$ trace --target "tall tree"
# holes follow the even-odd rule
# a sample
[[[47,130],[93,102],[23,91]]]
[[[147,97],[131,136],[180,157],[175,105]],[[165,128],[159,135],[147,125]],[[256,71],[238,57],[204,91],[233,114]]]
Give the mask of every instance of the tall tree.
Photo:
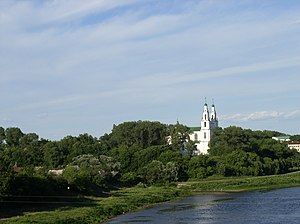
[[[6,143],[10,146],[18,146],[19,144],[19,140],[20,142],[21,136],[22,138],[24,134],[23,133],[19,128],[15,127],[10,127],[12,128],[7,128],[6,131],[5,135],[6,137]]]
[[[136,122],[125,122],[118,125],[114,125],[111,133],[108,137],[107,135],[106,142],[108,139],[110,148],[118,147],[123,145],[129,147],[134,146],[132,145],[137,145],[141,148],[146,148],[150,146],[157,145],[161,145],[166,143],[166,139],[167,133],[166,125],[159,123],[161,122],[141,121]]]
[[[2,144],[4,142],[5,138],[5,129],[2,127],[0,127],[0,144]]]
[[[189,136],[190,130],[187,126],[183,125],[178,122],[174,125],[170,125],[168,126],[169,142],[175,150],[180,150],[182,151],[186,149],[186,144],[189,143]]]

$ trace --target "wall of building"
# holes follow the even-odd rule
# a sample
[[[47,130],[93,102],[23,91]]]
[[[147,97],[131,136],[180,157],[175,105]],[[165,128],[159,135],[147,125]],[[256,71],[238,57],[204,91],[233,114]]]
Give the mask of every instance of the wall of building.
[[[300,151],[300,142],[290,142],[292,143],[288,143],[288,147],[292,149],[296,149],[299,153]]]

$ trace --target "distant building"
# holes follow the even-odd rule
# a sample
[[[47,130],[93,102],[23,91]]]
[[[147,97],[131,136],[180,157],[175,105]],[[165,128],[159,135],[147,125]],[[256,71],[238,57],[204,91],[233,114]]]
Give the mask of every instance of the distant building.
[[[14,173],[19,173],[23,170],[22,169],[20,166],[19,168],[16,161],[15,164],[12,169]]]
[[[54,170],[49,170],[48,173],[49,174],[57,176],[61,176],[64,170],[65,169],[52,169]]]
[[[192,132],[189,136],[191,140],[196,142],[196,144],[195,144],[197,148],[196,154],[207,154],[207,150],[209,149],[209,143],[213,134],[213,130],[217,127],[218,127],[218,121],[216,113],[215,105],[213,104],[211,108],[211,114],[210,114],[208,109],[208,105],[205,103],[204,105],[201,123],[201,126],[198,128],[191,128]]]
[[[289,148],[294,149],[296,149],[299,153],[300,151],[300,142],[289,142],[288,145]]]
[[[290,136],[278,136],[276,137],[272,137],[272,139],[283,142],[289,142],[290,140]]]

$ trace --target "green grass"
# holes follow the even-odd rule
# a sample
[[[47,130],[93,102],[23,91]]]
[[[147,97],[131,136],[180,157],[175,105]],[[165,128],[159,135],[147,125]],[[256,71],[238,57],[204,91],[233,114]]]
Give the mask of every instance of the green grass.
[[[260,190],[266,190],[289,187],[300,186],[300,172],[290,174],[258,177],[247,177],[225,178],[213,179],[213,178],[195,181],[191,181],[182,183],[181,187],[149,187],[145,188],[141,187],[126,188],[112,192],[112,196],[105,198],[89,198],[90,202],[81,207],[63,207],[53,211],[30,213],[17,217],[1,220],[0,223],[58,223],[62,224],[69,223],[100,223],[114,216],[131,211],[135,211],[157,203],[173,200],[200,192],[218,192],[222,191],[230,192]]]
[[[111,197],[105,198],[94,198],[90,204],[83,207],[73,208],[75,207],[64,207],[60,209],[56,209],[55,211],[29,213],[22,216],[5,219],[1,219],[0,223],[62,223],[60,224],[69,223],[100,223],[114,216],[128,212],[144,208],[147,206],[157,203],[173,200],[182,196],[188,195],[186,190],[178,189],[175,187],[149,187],[145,188],[137,187],[132,188],[127,188],[113,192]]]
[[[234,177],[215,179],[207,179],[200,181],[195,181],[185,182],[185,186],[183,188],[195,191],[204,191],[213,192],[215,191],[220,192],[225,191],[229,192],[244,191],[267,190],[290,187],[300,186],[300,172],[296,172],[288,174],[280,175],[264,176],[256,177]]]

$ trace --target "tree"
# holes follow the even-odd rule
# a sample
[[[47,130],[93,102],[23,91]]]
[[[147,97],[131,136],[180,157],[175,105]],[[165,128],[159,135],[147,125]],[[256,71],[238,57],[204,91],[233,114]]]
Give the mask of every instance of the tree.
[[[68,168],[67,172],[64,176],[68,174],[69,176],[68,181],[72,180],[74,183],[77,176],[74,173],[76,168],[77,169],[79,170],[78,178],[85,178],[85,180],[88,176],[88,180],[92,183],[99,185],[97,186],[102,186],[106,184],[119,174],[120,165],[118,161],[117,163],[112,157],[110,157],[103,155],[99,156],[98,158],[90,154],[85,154],[87,155],[81,155],[74,158],[73,161],[69,166],[71,166],[74,168]]]
[[[186,126],[181,124],[177,121],[178,122],[174,125],[169,125],[168,127],[169,141],[171,144],[173,149],[175,150],[182,151],[186,150],[186,146],[187,142],[190,144],[192,143],[190,142],[189,141],[189,137],[190,129]],[[190,148],[189,149],[190,151]]]
[[[12,166],[13,166],[10,156],[7,152],[8,151],[0,151],[0,195],[4,195],[12,193],[11,192],[11,184],[13,180]]]
[[[256,176],[261,174],[262,170],[262,164],[259,157],[257,154],[244,151],[240,150],[238,151],[234,151],[226,155],[225,156],[225,157],[220,160],[217,166],[217,172],[222,175],[227,176],[241,176],[245,175],[245,176],[249,175]]]
[[[174,162],[168,162],[165,166],[163,172],[163,176],[164,182],[169,183],[173,182],[178,180],[178,173],[179,169]]]
[[[294,142],[300,142],[300,135],[298,134],[299,135],[294,135],[290,137],[290,140]]]
[[[161,145],[166,143],[166,139],[167,133],[166,125],[159,123],[161,122],[140,121],[135,122],[125,122],[118,125],[114,125],[111,134],[99,140],[105,140],[107,145],[111,148],[119,147],[123,145],[129,147],[136,145],[141,148],[145,148],[156,145]]]
[[[2,127],[0,127],[0,144],[2,144],[4,142],[5,138],[5,129]]]
[[[84,191],[88,191],[91,189],[91,185],[92,183],[90,179],[90,174],[88,170],[84,168],[80,168],[76,166],[67,166],[64,170],[62,175],[69,185],[78,190],[84,192]]]
[[[18,146],[19,144],[19,142],[21,138],[24,134],[23,133],[20,129],[16,127],[11,127],[13,128],[7,128],[5,133],[6,139],[6,143],[10,146]]]
[[[68,149],[57,142],[49,142],[43,146],[44,159],[44,163],[46,167],[53,168],[57,168],[64,165],[66,158],[68,154]]]
[[[136,157],[140,152],[141,154],[140,148],[136,145],[134,145],[130,147],[122,146],[118,147],[111,150],[109,156],[113,157],[114,158],[118,161],[120,162],[120,169],[122,172],[123,173],[132,172],[136,172],[138,168],[139,165],[137,159],[135,159],[135,155]]]
[[[206,155],[201,155],[203,154],[196,156],[192,157],[190,161],[189,162],[188,173],[190,178],[206,178],[207,176],[212,175],[208,172],[210,171],[208,161],[209,157]]]
[[[162,162],[155,160],[154,160],[145,166],[141,169],[141,173],[144,180],[147,184],[151,184],[151,185],[160,183],[160,184],[173,182],[178,180],[178,168],[174,162],[168,162],[165,166]]]
[[[151,184],[162,183],[164,178],[163,172],[164,170],[164,166],[162,162],[155,160],[153,160],[153,161],[144,167],[143,168],[141,171],[143,177],[146,183]]]
[[[26,148],[26,147],[35,143],[38,143],[39,137],[36,133],[27,133],[29,134],[24,134],[20,139],[19,141],[20,145],[22,148]]]
[[[152,146],[147,148],[140,151],[135,152],[134,156],[132,159],[132,163],[134,164],[130,165],[135,167],[132,167],[136,170],[138,170],[150,163],[154,160],[158,160],[158,159],[162,152],[166,151],[171,147],[167,145],[160,145],[158,146]]]

